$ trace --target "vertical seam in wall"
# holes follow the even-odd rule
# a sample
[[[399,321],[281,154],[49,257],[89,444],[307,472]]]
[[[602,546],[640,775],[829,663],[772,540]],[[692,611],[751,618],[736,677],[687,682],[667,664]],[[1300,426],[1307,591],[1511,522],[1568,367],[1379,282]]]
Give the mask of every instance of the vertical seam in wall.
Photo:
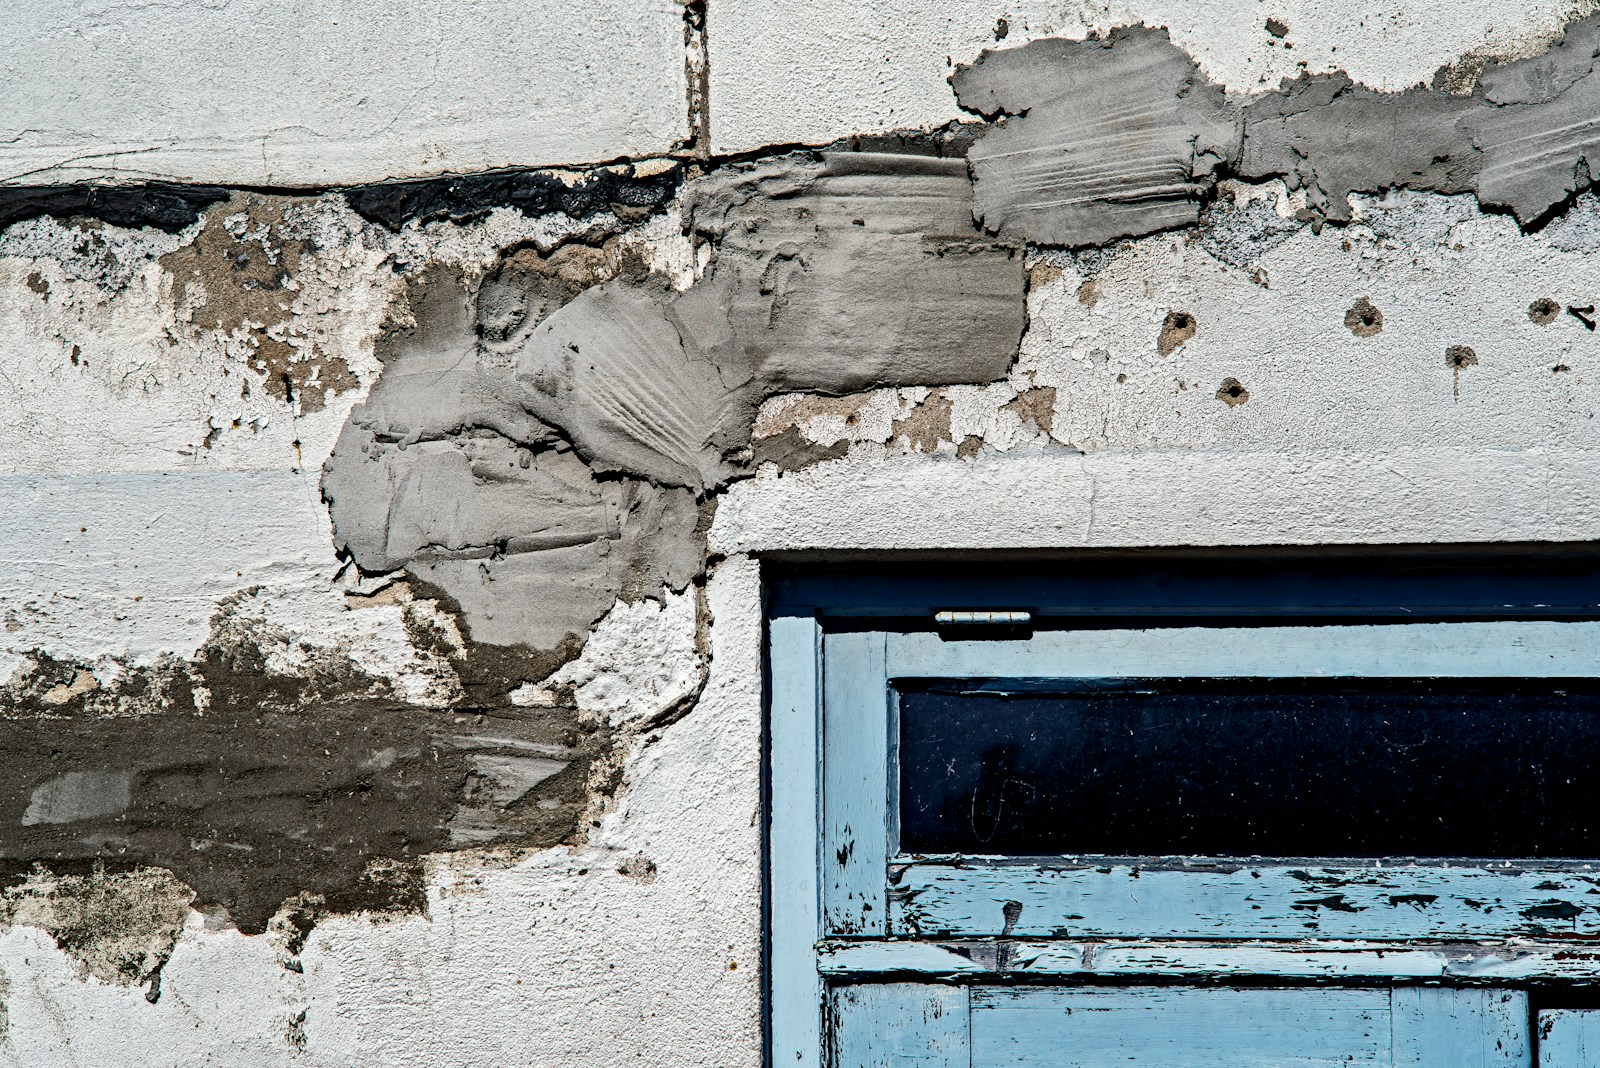
[[[688,147],[696,158],[705,159],[710,158],[709,73],[709,53],[707,39],[708,10],[709,0],[683,0]]]

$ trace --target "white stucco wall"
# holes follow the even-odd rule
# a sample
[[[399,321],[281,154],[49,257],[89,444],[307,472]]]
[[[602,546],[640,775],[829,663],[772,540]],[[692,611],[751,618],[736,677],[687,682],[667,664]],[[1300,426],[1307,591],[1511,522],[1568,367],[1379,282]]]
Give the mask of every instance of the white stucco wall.
[[[519,3],[510,0],[457,4],[438,1],[377,5],[334,0],[186,0],[157,4],[76,0],[15,4],[0,32],[0,184],[37,184],[98,178],[158,178],[278,186],[345,184],[510,166],[577,164],[666,153],[687,136],[682,15],[673,0],[602,0],[581,4]]]
[[[1361,83],[1392,92],[1429,81],[1437,69],[1471,56],[1515,56],[1542,47],[1574,12],[1593,4],[1522,3],[1509,0],[1355,4],[1334,0],[1093,0],[1085,3],[912,0],[887,5],[834,0],[809,4],[727,0],[714,5],[710,36],[713,150],[740,153],[767,144],[822,144],[863,131],[926,128],[968,117],[956,105],[946,81],[956,65],[971,62],[985,47],[1004,47],[1047,35],[1074,38],[1137,22],[1166,28],[1212,79],[1239,93],[1270,89],[1300,73],[1342,70]],[[1264,29],[1269,17],[1289,26],[1281,42]]]
[[[816,414],[772,400],[761,418],[824,445],[849,440],[848,455],[790,475],[769,469],[729,490],[716,511],[704,599],[710,648],[696,645],[696,591],[615,611],[566,672],[586,713],[627,729],[707,681],[692,712],[628,740],[619,788],[582,845],[529,852],[458,852],[429,860],[426,917],[323,919],[290,970],[273,935],[247,937],[192,912],[151,1005],[142,989],[97,980],[26,923],[0,933],[0,1065],[757,1066],[760,1050],[760,554],[779,551],[1600,539],[1600,342],[1570,315],[1540,327],[1526,313],[1535,298],[1592,305],[1600,288],[1600,209],[1582,201],[1566,224],[1530,234],[1460,198],[1410,194],[1368,204],[1350,229],[1300,230],[1239,266],[1182,233],[1127,242],[1095,264],[1052,253],[1035,258],[1022,356],[1004,382],[942,389],[950,424],[921,439],[894,428],[929,402],[928,389],[883,390]],[[317,476],[344,419],[378,374],[372,341],[397,283],[390,262],[424,255],[481,270],[499,247],[554,239],[553,225],[501,210],[477,221],[381,231],[329,196],[306,208],[321,251],[291,314],[360,380],[312,414],[237,395],[247,356],[236,339],[187,331],[158,258],[194,237],[103,227],[120,280],[73,252],[66,224],[34,219],[0,234],[0,508],[4,675],[34,650],[116,666],[194,654],[220,601],[243,597],[278,641],[283,668],[334,649],[423,702],[445,703],[458,680],[407,638],[403,605],[356,598],[333,550]],[[681,11],[666,0],[599,4],[402,5],[390,11],[328,4],[29,4],[0,34],[0,181],[151,177],[250,184],[344,183],[516,164],[572,164],[670,152],[687,134]],[[1247,2],[1018,5],[925,0],[897,5],[710,0],[709,19],[712,143],[727,153],[960,118],[945,78],[1010,23],[1006,42],[1144,19],[1168,27],[1214,77],[1243,90],[1306,69],[1343,68],[1368,85],[1397,90],[1471,53],[1514,54],[1548,38],[1572,5],[1411,0],[1351,14],[1352,4]],[[1155,347],[1164,316],[1177,309],[1196,317],[1197,334],[1165,357]],[[1384,332],[1358,339],[1341,317],[1363,295],[1383,310]],[[1050,427],[1017,414],[1019,393],[1056,389]],[[1271,184],[1234,192],[1293,214],[1288,192]],[[649,254],[681,264],[686,251],[664,230]],[[1471,345],[1480,362],[1457,371],[1445,362],[1447,346]],[[1289,24],[1289,52],[1261,29],[1269,14]],[[1238,406],[1216,396],[1230,376],[1250,391]]]

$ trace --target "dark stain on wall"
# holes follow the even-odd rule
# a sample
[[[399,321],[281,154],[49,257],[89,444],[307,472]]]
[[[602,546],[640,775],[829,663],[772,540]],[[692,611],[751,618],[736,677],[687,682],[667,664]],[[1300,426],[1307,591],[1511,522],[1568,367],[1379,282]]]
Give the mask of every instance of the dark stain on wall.
[[[261,933],[285,900],[303,891],[320,896],[330,911],[422,911],[420,860],[426,854],[475,845],[550,845],[575,840],[587,795],[585,781],[590,761],[605,741],[558,715],[444,712],[377,700],[346,700],[291,710],[234,706],[201,714],[191,709],[124,718],[90,716],[24,717],[0,719],[0,746],[8,755],[0,775],[0,869],[19,878],[38,863],[59,874],[150,866],[167,869],[195,891],[195,907],[220,907],[244,933]],[[383,880],[372,877],[377,859],[392,861]]]
[[[409,222],[448,219],[461,222],[481,217],[496,206],[514,208],[530,216],[561,214],[583,219],[609,210],[624,218],[648,214],[666,205],[675,195],[684,177],[682,165],[663,160],[658,169],[641,175],[638,165],[626,164],[563,175],[549,171],[509,170],[426,179],[378,183],[350,188],[344,194],[352,209],[368,220],[396,230]]]
[[[167,183],[145,183],[125,185],[99,185],[86,183],[43,186],[0,186],[0,228],[28,219],[46,216],[61,218],[86,217],[129,228],[149,227],[171,232],[179,231],[193,224],[208,205],[230,198],[232,190],[216,186]]]

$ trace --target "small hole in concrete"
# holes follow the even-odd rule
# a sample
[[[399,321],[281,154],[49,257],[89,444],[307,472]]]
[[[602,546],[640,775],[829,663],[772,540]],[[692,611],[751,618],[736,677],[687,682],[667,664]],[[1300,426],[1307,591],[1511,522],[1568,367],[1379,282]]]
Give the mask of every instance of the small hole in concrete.
[[[1222,382],[1216,394],[1217,398],[1231,407],[1236,407],[1247,402],[1251,396],[1248,391],[1236,378],[1230,377]]]
[[[1197,331],[1197,321],[1193,315],[1185,311],[1171,311],[1166,316],[1158,338],[1158,353],[1163,356],[1168,356],[1190,339],[1194,337]]]
[[[1562,307],[1555,301],[1547,297],[1535,300],[1528,306],[1528,317],[1534,323],[1541,326],[1550,325],[1559,315]]]
[[[1370,337],[1382,332],[1384,320],[1381,311],[1373,305],[1367,297],[1363,296],[1356,301],[1344,316],[1344,324],[1356,337]]]
[[[1474,350],[1468,346],[1460,345],[1452,345],[1446,349],[1446,363],[1452,370],[1454,379],[1453,390],[1454,399],[1459,403],[1461,383],[1461,372],[1463,368],[1477,365],[1479,360]]]

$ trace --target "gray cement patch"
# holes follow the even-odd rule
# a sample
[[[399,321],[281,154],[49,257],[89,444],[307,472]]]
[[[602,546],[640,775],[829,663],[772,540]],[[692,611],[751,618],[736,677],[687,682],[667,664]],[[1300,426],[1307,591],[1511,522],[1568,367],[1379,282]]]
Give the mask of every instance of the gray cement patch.
[[[800,390],[840,393],[891,385],[983,383],[1003,376],[1014,358],[1025,321],[1022,255],[1017,248],[984,238],[972,225],[970,188],[963,161],[924,156],[840,152],[826,154],[820,163],[796,157],[716,173],[687,192],[686,212],[695,236],[712,244],[716,257],[705,293],[719,302],[751,375],[770,393]]]
[[[459,715],[372,701],[337,703],[285,711],[240,706],[203,715],[176,712],[132,717],[8,718],[0,721],[0,745],[9,756],[0,772],[0,866],[19,876],[38,863],[59,874],[85,875],[98,863],[117,871],[137,866],[164,868],[194,892],[196,906],[221,906],[246,933],[260,933],[285,899],[303,891],[321,895],[335,911],[421,909],[419,890],[372,885],[366,871],[380,857],[415,863],[430,852],[481,844],[550,845],[574,839],[587,798],[586,769],[605,740],[576,730],[573,720],[558,713]]]
[[[538,326],[522,349],[517,374],[525,402],[538,418],[560,425],[595,469],[638,475],[660,484],[701,491],[724,483],[738,471],[760,393],[739,367],[719,368],[675,320],[673,301],[656,287],[613,282],[589,289]]]
[[[977,140],[970,154],[975,184],[975,212],[986,230],[1013,239],[1062,246],[1100,245],[1116,239],[1192,224],[1219,167],[1233,163],[1240,148],[1239,110],[1161,30],[1131,27],[1114,30],[1107,38],[1082,41],[1041,40],[1013,49],[986,52],[973,64],[960,68],[951,79],[961,106],[989,117],[1010,116]]]
[[[1600,157],[1600,15],[1571,23],[1562,39],[1541,56],[1490,63],[1467,94],[1455,93],[1451,72],[1441,70],[1433,85],[1391,94],[1365,88],[1341,73],[1302,76],[1273,91],[1250,97],[1226,97],[1161,30],[1128,26],[1086,41],[1038,40],[1017,48],[988,51],[952,77],[961,106],[997,120],[971,151],[977,216],[989,232],[1042,244],[1081,247],[1192,224],[1218,178],[1229,175],[1252,180],[1283,177],[1293,189],[1304,189],[1311,213],[1342,224],[1351,220],[1350,194],[1404,188],[1449,194],[1474,193],[1484,208],[1510,211],[1524,227],[1539,226],[1594,180],[1591,159]]]

